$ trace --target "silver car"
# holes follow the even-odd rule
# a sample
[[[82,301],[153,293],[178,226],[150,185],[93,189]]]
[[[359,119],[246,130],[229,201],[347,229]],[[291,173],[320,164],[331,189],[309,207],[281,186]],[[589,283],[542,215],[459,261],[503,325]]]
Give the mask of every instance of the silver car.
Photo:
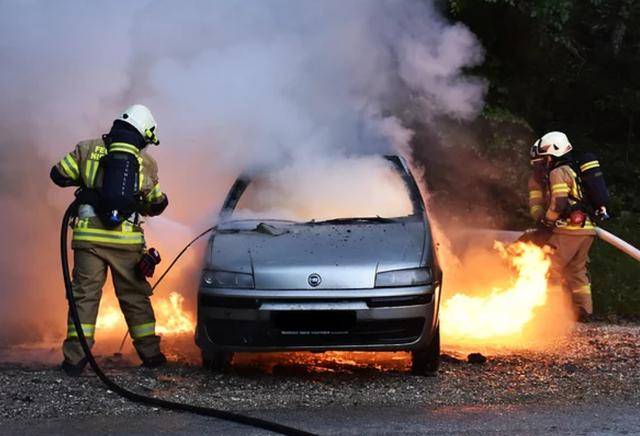
[[[412,371],[417,374],[433,374],[438,370],[440,352],[438,311],[442,278],[424,204],[418,188],[405,161],[397,156],[378,156],[403,186],[397,195],[403,195],[410,209],[401,216],[383,217],[379,215],[342,217],[319,220],[299,220],[243,215],[238,209],[255,180],[239,177],[230,190],[220,213],[218,228],[209,241],[198,297],[198,318],[195,341],[202,351],[203,365],[215,371],[223,371],[229,367],[234,352],[306,350],[412,351]]]

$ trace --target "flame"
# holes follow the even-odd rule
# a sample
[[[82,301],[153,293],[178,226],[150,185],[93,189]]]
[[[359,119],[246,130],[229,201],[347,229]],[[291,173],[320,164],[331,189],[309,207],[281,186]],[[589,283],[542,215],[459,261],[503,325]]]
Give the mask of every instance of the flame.
[[[172,292],[166,297],[161,297],[153,303],[156,319],[156,333],[164,335],[175,335],[194,332],[195,327],[195,322],[192,314],[187,311],[183,308],[184,298],[182,295],[176,292]],[[111,300],[103,301],[96,323],[96,329],[104,335],[120,333],[125,327],[124,318],[115,301]]]
[[[549,252],[529,243],[520,242],[506,246],[499,242],[494,242],[494,247],[502,260],[507,262],[511,269],[512,276],[510,281],[499,286],[493,286],[486,289],[486,282],[479,279],[475,289],[453,295],[444,301],[441,308],[441,333],[445,345],[513,345],[524,339],[525,330],[536,314],[538,309],[545,305],[548,299],[547,275],[550,265]]]
[[[180,294],[176,292],[171,292],[167,299],[163,299],[157,302],[154,306],[157,319],[156,332],[160,334],[177,334],[194,332],[195,327],[195,323],[191,314],[187,312],[183,309],[184,297]]]
[[[124,320],[123,316],[120,310],[113,305],[108,304],[103,306],[100,310],[99,315],[96,322],[96,329],[104,331],[112,330],[117,328],[121,325]]]
[[[411,356],[409,352],[333,351],[328,351],[322,353],[298,352],[237,353],[234,357],[233,364],[238,367],[251,367],[264,370],[273,373],[276,367],[285,368],[289,372],[295,368],[309,373],[320,372],[351,372],[366,369],[374,369],[378,371],[407,371],[411,366]]]

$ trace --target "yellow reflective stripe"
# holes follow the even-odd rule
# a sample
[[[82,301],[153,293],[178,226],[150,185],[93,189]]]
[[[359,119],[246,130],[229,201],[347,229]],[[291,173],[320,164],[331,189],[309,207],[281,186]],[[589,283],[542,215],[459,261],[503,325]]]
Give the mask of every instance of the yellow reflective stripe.
[[[85,336],[89,338],[93,338],[95,330],[95,324],[84,324],[84,323],[80,325]],[[67,338],[77,338],[78,336],[76,329],[74,324],[68,324],[68,329]]]
[[[162,197],[163,194],[161,190],[160,185],[158,182],[148,194],[147,193],[146,199],[149,201],[153,201],[158,199]]]
[[[144,238],[141,236],[135,239],[126,240],[114,238],[82,234],[74,235],[73,241],[80,241],[100,243],[116,244],[125,245],[129,244],[132,245],[139,245],[144,244]]]
[[[143,166],[143,160],[140,156],[138,159],[139,165],[139,184],[138,189],[141,190],[143,189],[145,176],[144,177]]]
[[[70,153],[65,156],[64,160],[66,160],[71,167],[75,170],[77,174],[79,174],[79,170],[78,165],[75,159],[71,153]]]
[[[92,188],[94,187],[97,171],[99,164],[97,160],[89,159],[86,165],[85,175],[87,187]]]
[[[573,289],[572,292],[573,294],[584,295],[591,295],[592,293],[590,284],[586,285],[584,285],[577,289]]]
[[[560,184],[555,184],[551,186],[551,190],[552,194],[563,193],[569,193],[570,191],[568,184],[564,183],[558,183]]]
[[[140,232],[135,232],[113,231],[98,229],[94,229],[83,227],[77,227],[74,228],[73,241],[81,241],[98,242],[118,244],[144,244],[144,235]]]
[[[92,163],[91,173],[90,175],[89,182],[91,187],[95,186],[95,181],[99,165],[99,161],[91,161]]]
[[[580,170],[584,172],[590,169],[596,168],[600,166],[598,161],[596,160],[592,161],[590,161],[580,166]]]
[[[109,148],[109,152],[117,151],[130,153],[136,156],[138,156],[140,152],[138,148],[130,144],[121,142],[115,142],[111,144]]]
[[[98,228],[89,228],[88,231],[93,232],[98,234],[109,235],[121,235],[125,236],[135,234],[143,234],[140,232],[133,232],[133,226],[130,226],[131,231],[119,230],[109,230]],[[87,224],[83,227],[88,228],[89,219],[85,218]],[[75,230],[80,226],[76,226]],[[123,224],[127,223],[126,220]],[[79,220],[79,222],[81,221],[83,220]]]
[[[88,160],[85,167],[85,182],[87,186],[88,187],[92,187],[89,182],[90,179],[91,167],[92,160]]]
[[[534,190],[529,192],[529,199],[538,199],[543,198],[543,192],[538,190]]]
[[[79,174],[78,166],[75,160],[71,154],[67,154],[60,162],[60,163],[67,176],[74,180],[78,180]]]
[[[129,327],[131,328],[129,330],[132,338],[135,339],[141,338],[143,337],[155,335],[155,322],[151,322],[147,323]]]
[[[130,222],[126,221],[125,220],[122,224],[122,232],[125,233],[132,233],[133,231],[133,226]]]

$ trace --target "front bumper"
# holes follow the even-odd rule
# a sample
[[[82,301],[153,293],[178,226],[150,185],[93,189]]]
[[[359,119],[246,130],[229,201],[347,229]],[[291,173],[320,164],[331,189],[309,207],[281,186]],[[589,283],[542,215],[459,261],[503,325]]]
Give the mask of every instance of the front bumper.
[[[316,351],[337,350],[360,350],[383,351],[421,349],[431,341],[437,323],[439,296],[439,286],[429,285],[413,287],[348,290],[273,290],[200,288],[198,302],[198,322],[196,332],[196,343],[205,351],[229,351],[233,352],[250,351],[310,350]]]

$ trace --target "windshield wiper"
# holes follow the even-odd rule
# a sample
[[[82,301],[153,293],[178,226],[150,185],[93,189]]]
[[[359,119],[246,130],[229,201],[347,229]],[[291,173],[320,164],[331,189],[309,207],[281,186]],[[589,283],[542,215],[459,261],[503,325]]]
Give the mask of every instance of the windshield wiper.
[[[306,223],[307,224],[348,224],[362,222],[388,223],[394,223],[398,221],[390,218],[385,218],[378,216],[373,217],[365,217],[343,218],[338,218],[326,220],[318,221],[313,220]]]

